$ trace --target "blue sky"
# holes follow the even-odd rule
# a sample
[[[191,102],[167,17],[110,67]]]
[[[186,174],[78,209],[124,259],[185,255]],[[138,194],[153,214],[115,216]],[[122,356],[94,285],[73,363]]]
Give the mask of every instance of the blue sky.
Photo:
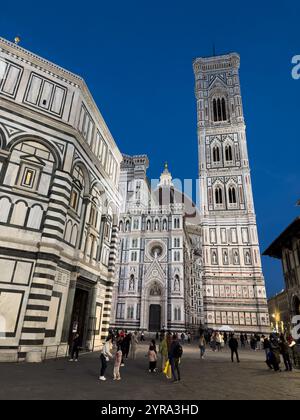
[[[296,200],[300,198],[299,185],[300,172],[299,155],[300,80],[296,81],[291,78],[292,56],[300,54],[299,33],[300,4],[294,0],[285,3],[254,1],[208,2],[192,0],[112,1],[52,1],[44,6],[38,1],[17,2],[2,2],[0,19],[1,36],[11,40],[18,34],[22,37],[22,46],[84,77],[122,152],[129,154],[147,153],[151,163],[149,177],[158,177],[166,159],[174,176],[183,178],[197,178],[197,150],[196,117],[192,63],[194,57],[212,55],[212,46],[215,42],[217,54],[235,51],[241,55],[241,79],[254,193],[262,251],[300,212],[295,206]],[[263,263],[269,296],[284,287],[280,262],[264,257]]]

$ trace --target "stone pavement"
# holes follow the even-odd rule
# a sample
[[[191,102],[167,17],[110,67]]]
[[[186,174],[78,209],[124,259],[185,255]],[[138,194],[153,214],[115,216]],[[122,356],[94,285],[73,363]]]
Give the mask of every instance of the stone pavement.
[[[67,360],[49,361],[42,364],[0,364],[0,400],[7,400],[19,399],[24,400],[50,399],[69,400],[197,400],[244,400],[267,399],[275,400],[292,399],[297,400],[300,396],[300,371],[289,373],[284,372],[276,373],[268,370],[265,364],[264,352],[241,351],[241,364],[231,363],[229,351],[214,353],[208,350],[206,360],[200,360],[198,348],[194,345],[185,345],[181,367],[182,373],[182,382],[175,384],[168,380],[161,374],[149,374],[146,354],[148,346],[140,345],[137,361],[128,360],[125,367],[121,368],[122,380],[118,382],[112,380],[112,361],[108,369],[106,382],[99,382],[99,354],[93,354],[81,355],[79,363],[72,363]]]

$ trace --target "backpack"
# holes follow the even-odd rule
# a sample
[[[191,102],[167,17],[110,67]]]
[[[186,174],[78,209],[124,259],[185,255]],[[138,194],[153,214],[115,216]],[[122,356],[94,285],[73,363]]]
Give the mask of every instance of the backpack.
[[[174,352],[175,359],[176,358],[181,358],[183,354],[183,350],[182,346],[178,343],[179,344],[175,347]]]

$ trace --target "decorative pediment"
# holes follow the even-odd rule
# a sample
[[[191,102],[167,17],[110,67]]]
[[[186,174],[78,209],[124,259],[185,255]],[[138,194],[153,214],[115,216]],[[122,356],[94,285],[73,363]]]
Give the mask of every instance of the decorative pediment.
[[[210,90],[216,89],[220,89],[222,90],[227,89],[226,78],[225,74],[220,74],[218,75],[211,75],[209,82],[209,86]]]
[[[160,283],[160,284],[164,284],[165,283],[166,275],[163,269],[156,259],[154,260],[150,266],[146,269],[145,276],[145,285],[146,285],[154,281],[156,281]]]
[[[20,129],[7,124],[1,124],[1,126],[7,135],[9,139],[10,138],[15,135],[24,133],[24,131]]]

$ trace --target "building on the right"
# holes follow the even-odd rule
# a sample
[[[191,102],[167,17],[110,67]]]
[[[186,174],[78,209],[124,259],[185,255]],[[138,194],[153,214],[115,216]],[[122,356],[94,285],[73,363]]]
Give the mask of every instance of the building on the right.
[[[271,297],[268,301],[268,305],[271,323],[271,327],[272,331],[279,333],[291,333],[291,323],[289,306],[288,299],[288,294],[286,290],[284,290]]]
[[[287,292],[290,315],[290,321],[295,316],[300,315],[300,217],[298,216],[274,241],[263,254],[264,255],[279,259],[282,261],[282,265],[285,283],[285,287]]]

